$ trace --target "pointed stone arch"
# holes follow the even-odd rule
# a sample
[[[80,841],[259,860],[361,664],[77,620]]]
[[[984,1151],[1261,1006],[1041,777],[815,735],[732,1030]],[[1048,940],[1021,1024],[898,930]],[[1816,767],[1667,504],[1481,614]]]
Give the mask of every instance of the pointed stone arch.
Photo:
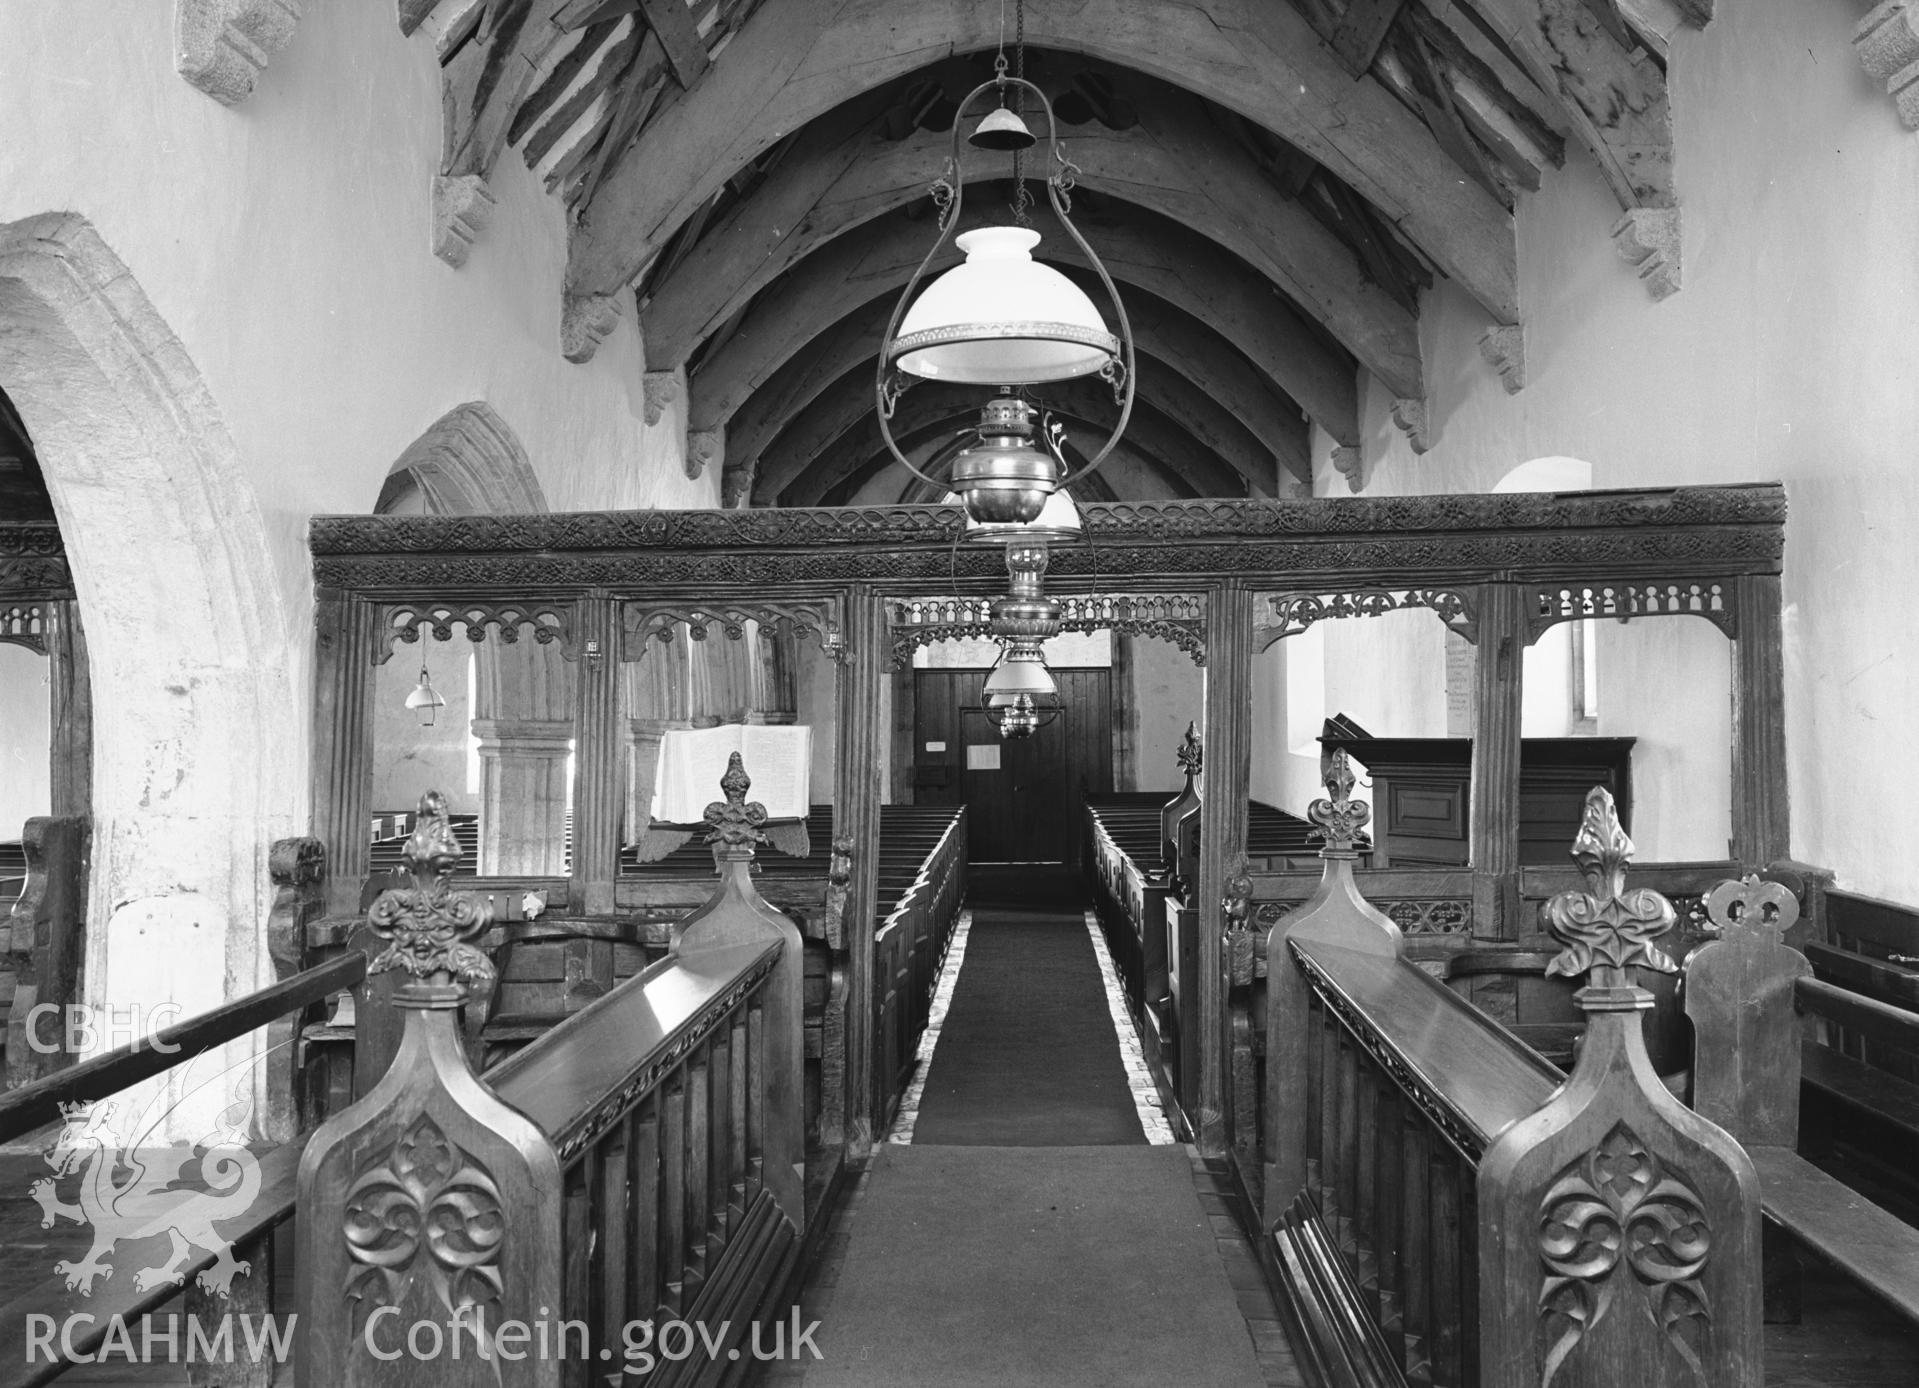
[[[385,483],[375,512],[387,511],[394,496],[409,485],[418,486],[430,515],[543,513],[549,510],[540,482],[517,435],[493,407],[481,400],[455,406],[431,425],[396,460]]]
[[[94,708],[93,842],[86,968],[87,999],[100,1004],[172,1000],[191,1014],[273,979],[266,943],[269,844],[297,831],[305,813],[306,741],[299,673],[305,670],[304,623],[292,621],[259,503],[206,382],[134,277],[84,217],[52,213],[0,225],[0,377],[32,434],[59,522],[86,626]],[[213,1112],[229,1103],[226,1085],[210,1085]]]

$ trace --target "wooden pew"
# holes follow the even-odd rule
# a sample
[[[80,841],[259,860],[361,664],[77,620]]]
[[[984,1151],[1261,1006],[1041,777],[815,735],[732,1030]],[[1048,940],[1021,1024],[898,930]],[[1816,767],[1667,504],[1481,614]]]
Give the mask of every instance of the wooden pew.
[[[933,994],[958,918],[967,873],[965,808],[883,806],[881,820],[880,886],[875,947],[874,1033],[878,1052],[879,1113],[888,1125],[910,1081],[921,1039],[930,1018]]]
[[[65,1066],[70,1060],[54,1036],[59,1027],[58,1010],[78,1000],[87,906],[92,827],[86,816],[35,817],[26,822],[20,849],[26,877],[10,909],[5,961],[0,967],[0,991],[4,991],[7,1082],[12,1088],[27,1084]]]
[[[1686,1109],[1651,1076],[1638,1014],[1651,1000],[1613,963],[1672,967],[1650,947],[1671,913],[1651,894],[1614,894],[1631,848],[1605,800],[1581,828],[1586,887],[1549,916],[1561,950],[1554,967],[1595,975],[1583,994],[1589,1032],[1570,1080],[1407,957],[1401,931],[1357,890],[1355,837],[1367,814],[1335,760],[1333,795],[1312,808],[1328,835],[1321,889],[1265,932],[1268,1062],[1259,1149],[1264,1161],[1265,1252],[1314,1377],[1326,1383],[1518,1388],[1545,1380],[1646,1385],[1759,1382],[1758,1187],[1752,1167],[1729,1136]],[[1611,1184],[1629,1174],[1653,1184],[1642,1209],[1678,1221],[1640,1224]],[[1656,1247],[1659,1276],[1642,1278],[1630,1265]],[[1709,1259],[1688,1242],[1694,1224],[1710,1229]],[[1605,1243],[1604,1230],[1632,1228],[1637,1242]]]
[[[1857,1027],[1838,1014],[1845,999],[1835,999],[1833,1008],[1812,1008],[1826,1020],[1823,1045],[1806,1051],[1802,1068],[1809,1140],[1801,1147],[1827,1161],[1842,1161],[1879,1196],[1893,1200],[1908,1216],[1919,1216],[1919,1181],[1909,1157],[1919,1139],[1919,1042],[1864,1021]],[[1817,979],[1868,1005],[1855,1014],[1866,1020],[1876,1015],[1873,1003],[1919,1013],[1919,910],[1835,888],[1814,874],[1802,947]]]
[[[391,1070],[365,1102],[329,1120],[310,1142],[299,1173],[300,1383],[335,1384],[390,1382],[367,1348],[367,1319],[387,1298],[342,1295],[342,1289],[383,1285],[342,1238],[369,1178],[421,1151],[453,1154],[441,1169],[449,1190],[464,1180],[450,1214],[469,1265],[490,1275],[457,1280],[451,1292],[469,1313],[453,1333],[471,1336],[464,1355],[407,1362],[405,1381],[414,1388],[492,1381],[514,1385],[584,1382],[589,1372],[651,1369],[648,1382],[715,1384],[730,1374],[754,1323],[784,1301],[807,1219],[802,1172],[800,932],[758,894],[751,875],[755,834],[736,757],[718,833],[723,876],[705,908],[684,920],[667,956],[543,1035],[476,1082],[453,1020],[467,982],[485,969],[471,943],[485,921],[443,893],[452,851],[428,819],[410,848],[424,897],[401,915],[377,904],[374,912],[420,970],[403,997],[408,1036]],[[714,1352],[642,1362],[621,1332],[636,1319],[697,1321],[721,1337]],[[532,1353],[480,1365],[480,1326],[495,1337],[508,1321],[553,1329],[569,1360]],[[399,1336],[416,1318],[448,1323],[446,1306],[424,1289],[400,1283]]]
[[[27,867],[24,843],[17,842],[0,842],[0,904],[18,899],[24,889],[27,876]]]
[[[1784,942],[1800,908],[1785,888],[1750,877],[1726,882],[1707,897],[1707,906],[1719,936],[1687,961],[1686,1008],[1695,1029],[1694,1106],[1744,1143],[1760,1173],[1769,1220],[1874,1292],[1914,1323],[1919,1323],[1919,1231],[1816,1163],[1831,1160],[1832,1144],[1820,1136],[1827,1122],[1822,1108],[1808,1105],[1802,1117],[1802,1097],[1837,1097],[1894,1126],[1919,1116],[1919,1087],[1846,1055],[1845,1044],[1909,1054],[1919,1050],[1919,1015],[1818,978],[1808,955],[1848,952],[1811,943],[1804,954]],[[1798,1320],[1797,1290],[1790,1247],[1776,1240],[1768,1250],[1768,1319]]]
[[[249,1182],[248,1167],[257,1173],[257,1190],[216,1216],[219,1237],[231,1246],[221,1250],[191,1243],[175,1270],[181,1280],[145,1283],[134,1274],[145,1264],[165,1262],[166,1242],[129,1235],[111,1251],[113,1274],[96,1274],[85,1295],[48,1271],[64,1251],[80,1262],[96,1231],[46,1215],[51,1234],[22,1250],[35,1266],[30,1288],[0,1307],[0,1383],[12,1388],[49,1381],[99,1351],[115,1319],[134,1327],[137,1344],[140,1320],[185,1290],[185,1313],[212,1333],[224,1315],[258,1317],[273,1309],[274,1241],[285,1234],[296,1205],[296,1174],[307,1134],[294,1133],[278,1145],[208,1145],[199,1168],[185,1168],[175,1190],[205,1190],[216,1198]],[[296,1035],[301,1019],[365,978],[367,958],[356,950],[108,1053],[58,1071],[0,1096],[0,1142],[18,1142],[36,1134],[74,1145],[82,1153],[95,1141],[94,1120],[111,1117],[108,1098],[267,1026],[270,1046]],[[234,1332],[235,1364],[204,1367],[206,1383],[262,1385],[273,1381],[271,1359],[254,1360],[244,1336]],[[222,1254],[250,1267],[223,1292],[198,1284]],[[32,1317],[46,1317],[70,1332],[28,1349]],[[317,843],[297,839],[274,845],[276,862],[287,844],[310,846],[317,866]],[[133,1199],[155,1198],[135,1183]],[[270,1112],[262,1126],[275,1126]]]
[[[1181,1116],[1197,1101],[1198,1047],[1181,1041],[1197,1034],[1198,1004],[1196,977],[1198,915],[1183,898],[1179,875],[1162,855],[1169,832],[1176,841],[1184,824],[1191,857],[1199,800],[1189,781],[1186,792],[1155,810],[1159,793],[1129,793],[1087,796],[1083,814],[1084,866],[1095,909],[1131,1010],[1139,1025],[1145,1059],[1159,1079],[1163,1098]],[[1311,849],[1307,840],[1312,828],[1305,821],[1257,801],[1249,801],[1248,867],[1261,874],[1290,871]]]

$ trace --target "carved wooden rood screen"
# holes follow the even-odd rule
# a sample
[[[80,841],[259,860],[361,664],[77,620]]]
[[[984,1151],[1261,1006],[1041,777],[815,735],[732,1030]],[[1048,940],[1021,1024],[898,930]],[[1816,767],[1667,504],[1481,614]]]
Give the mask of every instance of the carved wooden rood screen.
[[[1470,865],[1385,895],[1391,917],[1450,936],[1516,940],[1534,931],[1533,902],[1569,876],[1519,867],[1521,655],[1551,623],[1585,617],[1703,616],[1732,639],[1732,858],[1757,868],[1786,855],[1779,576],[1786,506],[1780,487],[1763,485],[1642,492],[1084,505],[1085,542],[1054,547],[1046,576],[1072,627],[1117,629],[1173,642],[1204,669],[1203,709],[1206,761],[1190,901],[1197,904],[1192,1131],[1203,1152],[1230,1155],[1271,1228],[1308,1184],[1303,1163],[1279,1150],[1277,1035],[1244,1043],[1269,1003],[1256,989],[1311,988],[1290,952],[1282,974],[1249,943],[1310,917],[1312,885],[1235,868],[1247,841],[1254,651],[1323,620],[1422,607],[1471,642],[1474,676]],[[575,769],[570,858],[564,878],[473,880],[478,893],[538,887],[549,911],[590,932],[625,928],[643,908],[621,876],[623,793],[619,669],[689,638],[725,639],[749,622],[790,633],[828,655],[838,710],[831,801],[832,873],[822,844],[817,887],[778,900],[797,916],[819,979],[806,1052],[821,1067],[807,1187],[828,1188],[841,1162],[872,1150],[897,1089],[897,1047],[882,1005],[897,965],[875,959],[881,920],[880,807],[886,794],[884,692],[919,643],[971,633],[1006,578],[1002,551],[957,543],[957,508],[902,508],[590,513],[513,517],[318,517],[310,529],[319,610],[312,823],[333,864],[328,909],[336,918],[356,915],[368,873],[375,660],[407,613],[428,637],[451,625],[539,641],[548,629],[570,666]],[[1334,1038],[1288,1063],[1338,1076],[1343,1043]],[[1421,1148],[1440,1168],[1467,1155],[1442,1127]],[[1434,1364],[1468,1353],[1436,1335],[1422,1350]],[[1452,1197],[1467,1202],[1470,1167],[1460,1166]],[[1416,1244],[1406,1255],[1439,1260],[1448,1250]],[[656,920],[649,948],[678,935]],[[1550,1087],[1551,1070],[1532,1069],[1528,1083]],[[1353,1228],[1316,1225],[1350,1242]],[[1384,1174],[1358,1157],[1365,1180]]]

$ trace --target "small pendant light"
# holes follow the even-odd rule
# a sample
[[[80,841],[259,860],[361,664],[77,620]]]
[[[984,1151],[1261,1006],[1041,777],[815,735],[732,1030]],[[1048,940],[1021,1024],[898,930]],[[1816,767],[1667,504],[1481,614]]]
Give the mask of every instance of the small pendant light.
[[[405,707],[417,711],[422,726],[434,726],[437,709],[445,706],[446,700],[431,685],[427,668],[423,662],[418,683],[405,699]]]

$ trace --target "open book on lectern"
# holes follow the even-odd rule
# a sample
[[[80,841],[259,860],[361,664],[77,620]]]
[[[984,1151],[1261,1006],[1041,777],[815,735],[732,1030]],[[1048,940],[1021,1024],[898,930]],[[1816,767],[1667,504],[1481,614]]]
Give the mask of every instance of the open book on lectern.
[[[724,798],[719,784],[733,753],[738,751],[751,782],[747,800],[764,804],[769,818],[764,828],[772,848],[794,857],[811,853],[806,823],[810,797],[811,730],[804,725],[753,725],[731,724],[705,729],[668,729],[662,734],[650,819],[636,844],[641,861],[655,861],[669,854],[703,831],[705,807]]]

